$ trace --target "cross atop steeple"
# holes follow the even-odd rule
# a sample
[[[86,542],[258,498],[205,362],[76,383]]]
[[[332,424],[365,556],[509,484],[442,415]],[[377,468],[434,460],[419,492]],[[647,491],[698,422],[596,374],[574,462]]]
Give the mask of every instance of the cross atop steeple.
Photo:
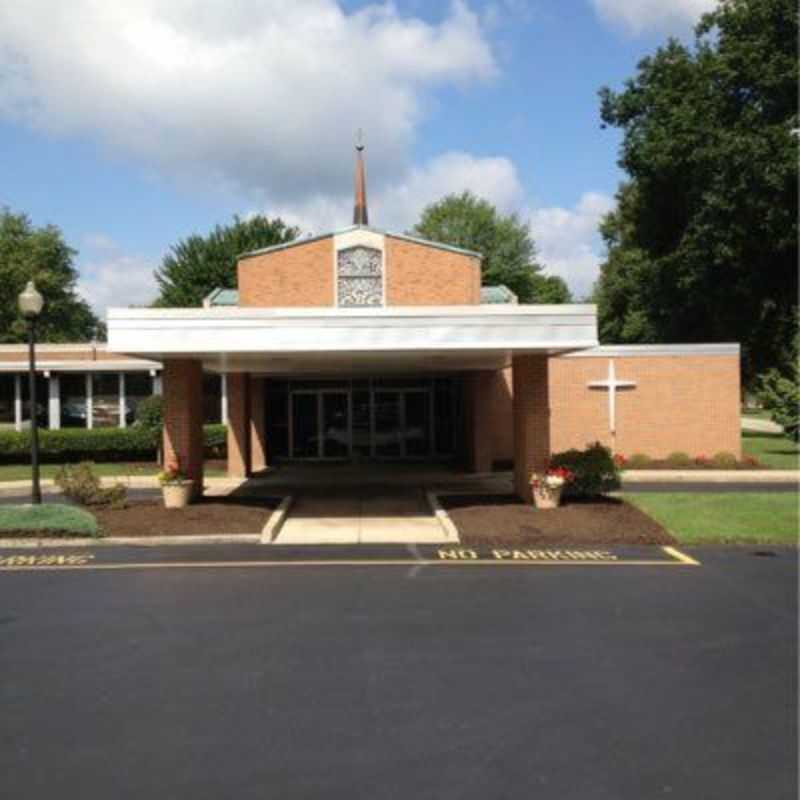
[[[368,225],[368,215],[366,193],[366,181],[363,154],[364,147],[362,130],[358,129],[356,136],[356,145],[355,197],[353,221],[353,225]]]

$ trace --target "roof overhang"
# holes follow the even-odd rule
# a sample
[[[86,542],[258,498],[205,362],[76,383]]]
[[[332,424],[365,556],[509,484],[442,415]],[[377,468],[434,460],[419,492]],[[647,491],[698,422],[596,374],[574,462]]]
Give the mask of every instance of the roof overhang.
[[[430,370],[499,368],[506,365],[514,353],[561,353],[597,346],[596,306],[592,305],[536,305],[474,306],[396,307],[373,309],[293,308],[110,309],[108,313],[108,348],[114,352],[151,359],[190,358],[201,360],[207,369],[223,371],[250,371],[267,374],[351,370],[399,369]]]

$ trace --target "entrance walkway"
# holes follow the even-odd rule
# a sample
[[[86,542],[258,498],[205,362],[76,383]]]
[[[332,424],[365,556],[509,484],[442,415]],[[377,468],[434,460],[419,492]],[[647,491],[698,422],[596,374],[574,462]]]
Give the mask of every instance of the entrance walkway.
[[[302,490],[296,495],[288,516],[275,541],[276,544],[318,544],[435,543],[451,541],[433,513],[424,492],[419,489],[368,488],[359,489]]]

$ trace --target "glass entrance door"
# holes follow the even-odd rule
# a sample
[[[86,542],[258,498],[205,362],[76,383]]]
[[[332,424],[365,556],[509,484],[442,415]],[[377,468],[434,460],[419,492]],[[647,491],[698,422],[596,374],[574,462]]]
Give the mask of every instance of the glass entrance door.
[[[350,457],[351,428],[350,423],[350,392],[332,390],[312,391],[291,392],[291,457],[297,459],[345,459]]]
[[[431,451],[431,437],[430,392],[424,389],[399,390],[375,390],[374,410],[375,416],[374,439],[374,453],[377,458],[423,458],[429,456]]]

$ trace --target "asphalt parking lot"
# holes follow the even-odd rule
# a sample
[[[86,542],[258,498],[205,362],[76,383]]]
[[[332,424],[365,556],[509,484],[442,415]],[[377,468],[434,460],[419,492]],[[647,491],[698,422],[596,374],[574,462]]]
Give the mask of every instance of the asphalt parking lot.
[[[117,569],[36,569],[0,572],[0,793],[7,798],[165,798],[593,798],[795,798],[797,783],[797,552],[783,548],[691,548],[700,565],[467,565],[412,564],[292,566],[199,566],[212,561],[249,562],[264,558],[264,547],[233,547],[165,548],[96,549],[99,561],[135,565]]]

